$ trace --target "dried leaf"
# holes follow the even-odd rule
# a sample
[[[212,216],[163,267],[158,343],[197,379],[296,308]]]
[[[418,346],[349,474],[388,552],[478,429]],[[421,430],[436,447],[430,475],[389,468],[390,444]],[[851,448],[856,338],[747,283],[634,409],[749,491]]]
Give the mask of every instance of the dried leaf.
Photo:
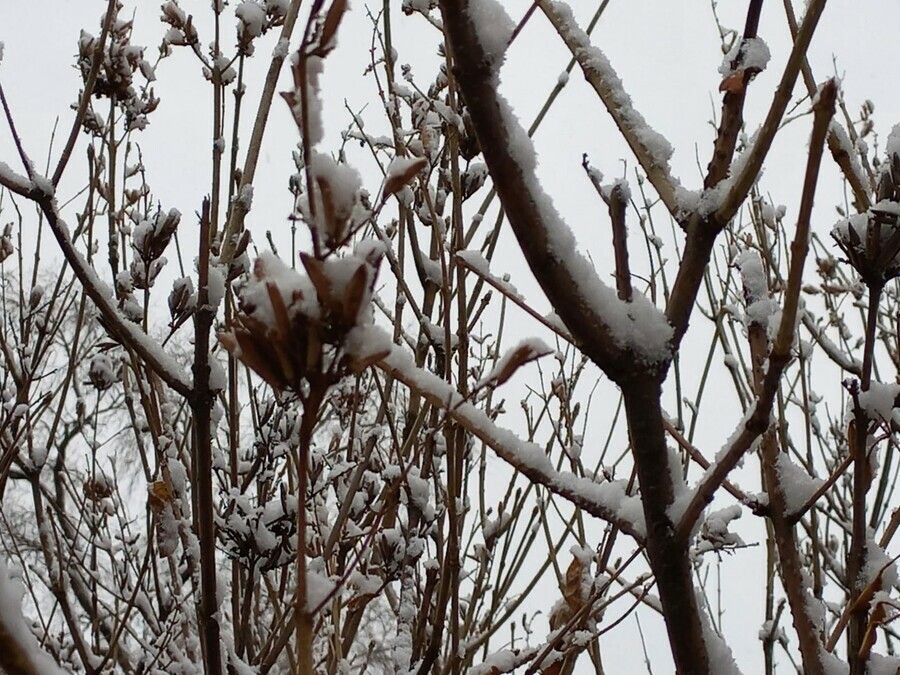
[[[162,480],[157,480],[149,485],[148,490],[148,501],[153,513],[157,514],[163,510],[167,505],[171,504],[173,497],[167,483]]]
[[[394,159],[388,169],[384,184],[382,198],[384,200],[399,191],[414,179],[417,174],[427,165],[428,161],[424,157],[412,158],[405,158],[399,157]]]
[[[519,368],[528,363],[551,353],[551,349],[540,343],[532,341],[526,341],[516,346],[502,358],[488,378],[488,382],[498,386],[508,381]]]
[[[291,330],[290,322],[287,309],[277,284],[271,281],[266,281],[266,288],[270,301],[275,321],[275,332],[274,336],[275,340],[286,340],[290,336]]]
[[[328,303],[332,296],[332,283],[328,276],[325,274],[322,262],[305,253],[300,253],[301,260],[317,293],[318,297],[320,303]]]
[[[352,326],[356,324],[356,320],[363,302],[366,292],[368,284],[368,270],[365,264],[360,264],[356,271],[352,276],[345,289],[343,300],[343,318],[347,326]]]
[[[719,91],[735,94],[738,94],[744,91],[746,85],[745,80],[745,71],[741,69],[734,72],[722,80],[719,86]]]
[[[577,557],[573,557],[573,559],[566,571],[565,584],[562,590],[564,599],[573,612],[577,612],[583,607],[585,598],[584,598],[582,582],[585,569],[583,562]]]

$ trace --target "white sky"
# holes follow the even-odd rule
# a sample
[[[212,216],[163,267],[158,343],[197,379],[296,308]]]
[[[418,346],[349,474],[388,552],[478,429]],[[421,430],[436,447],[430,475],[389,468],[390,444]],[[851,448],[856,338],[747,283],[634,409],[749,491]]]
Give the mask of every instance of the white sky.
[[[720,107],[718,67],[722,56],[709,2],[698,0],[612,0],[592,39],[606,53],[644,117],[676,147],[671,167],[686,188],[697,188],[711,152],[714,129],[709,123]],[[73,67],[79,28],[97,34],[105,0],[4,0],[0,13],[0,40],[6,44],[0,76],[25,146],[38,165],[43,167],[53,126],[60,121],[52,166],[70,125],[81,78]],[[600,103],[576,70],[536,138],[545,187],[600,269],[611,270],[611,248],[605,212],[581,170],[582,152],[609,178],[621,175],[624,158],[632,183],[634,162]],[[184,48],[158,66],[156,90],[162,101],[147,130],[139,135],[152,188],[164,207],[193,213],[209,190],[211,104],[198,61]],[[900,22],[900,4],[894,0],[833,0],[826,9],[809,56],[818,83],[835,73],[841,77],[848,108],[855,117],[865,98],[874,101],[876,128],[883,140],[900,117],[900,91],[896,86],[896,32]],[[385,128],[372,79],[362,77],[371,44],[371,23],[358,0],[340,32],[339,48],[327,61],[325,87],[329,147],[334,147],[350,120],[343,103],[364,114],[369,134]],[[511,49],[503,73],[503,88],[527,127],[568,62],[568,53],[538,12]],[[285,105],[276,99],[262,154],[252,214],[247,221],[260,248],[268,229],[286,246],[291,198],[286,189],[297,134]],[[724,560],[722,575],[736,582],[730,590],[738,605],[726,612],[725,631],[739,663],[748,674],[761,669],[756,624],[747,625],[745,607],[761,617],[763,579],[749,576],[749,566],[763,555],[762,549]],[[775,204],[787,204],[789,223],[796,215],[811,117],[805,116],[787,125],[771,153],[762,185]],[[747,130],[752,132],[764,116],[790,46],[781,1],[765,3],[759,33],[773,51],[768,70],[751,85],[746,110]],[[393,18],[399,63],[410,62],[421,86],[427,86],[437,64],[437,33],[419,17]],[[837,217],[833,207],[845,200],[835,166],[826,156],[813,227],[824,237]],[[134,43],[147,45],[150,61],[165,29],[158,21],[159,2],[126,2],[126,13],[138,4]],[[627,672],[625,664],[637,664],[634,622],[603,643],[610,673]],[[545,304],[525,269],[509,235],[493,272],[512,271],[514,284],[546,312]],[[671,671],[661,622],[645,621],[642,625],[656,673]],[[266,59],[277,39],[270,35],[258,46],[243,119],[251,121]],[[60,191],[64,200],[83,186],[84,143],[80,141]],[[725,28],[742,29],[747,2],[720,0],[718,10]],[[700,437],[711,455],[738,421],[725,416],[721,427],[705,430]],[[0,124],[0,159],[19,169],[18,159],[5,124]],[[366,174],[373,193],[378,181],[364,155],[349,147],[350,157]],[[597,3],[592,0],[574,0],[571,5],[585,26]],[[184,0],[184,10],[205,17],[209,12],[209,0]],[[509,0],[505,4],[514,19],[523,15],[530,1]],[[11,210],[0,213],[0,225],[11,219]],[[201,34],[208,41],[209,27],[200,20]],[[227,21],[223,34],[233,35],[234,25]]]

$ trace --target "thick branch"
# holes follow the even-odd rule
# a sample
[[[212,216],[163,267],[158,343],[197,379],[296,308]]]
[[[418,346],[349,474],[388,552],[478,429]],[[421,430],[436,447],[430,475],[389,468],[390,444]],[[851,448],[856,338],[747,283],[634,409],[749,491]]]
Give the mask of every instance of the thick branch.
[[[709,673],[708,655],[703,635],[700,612],[692,580],[693,569],[689,554],[688,537],[677,531],[669,516],[669,508],[674,498],[673,472],[670,465],[660,400],[660,384],[641,378],[623,388],[623,397],[647,527],[647,551],[658,588],[671,649],[677,672],[683,675]]]
[[[496,72],[492,68],[493,57],[486,53],[468,16],[466,0],[447,0],[441,4],[445,24],[455,61],[456,78],[469,110],[486,162],[510,223],[530,268],[554,309],[585,353],[613,380],[619,382],[631,376],[637,366],[654,367],[662,349],[652,357],[632,352],[638,342],[629,342],[628,335],[641,336],[641,344],[655,337],[633,321],[637,314],[655,321],[653,329],[658,336],[669,331],[662,317],[649,317],[653,310],[645,300],[637,307],[620,302],[613,291],[602,284],[590,265],[575,249],[574,240],[562,222],[552,222],[546,195],[541,191],[534,173],[533,162],[521,148],[521,143],[528,138],[523,130],[516,129],[507,115],[506,103],[498,97]],[[600,308],[616,314],[616,324],[608,323]]]

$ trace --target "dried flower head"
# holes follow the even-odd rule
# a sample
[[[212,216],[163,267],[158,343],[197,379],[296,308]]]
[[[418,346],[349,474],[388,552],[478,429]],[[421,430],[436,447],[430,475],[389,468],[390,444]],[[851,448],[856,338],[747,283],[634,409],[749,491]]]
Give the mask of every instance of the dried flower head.
[[[370,322],[370,301],[382,250],[378,244],[364,243],[353,256],[321,260],[301,255],[307,276],[287,267],[275,254],[265,254],[256,260],[252,278],[239,293],[239,310],[226,331],[219,333],[218,339],[225,348],[258,374],[278,392],[290,389],[301,394],[309,380],[331,385],[349,372],[358,371],[370,364],[353,361],[343,350],[352,329]]]
[[[865,212],[843,219],[836,224],[832,231],[832,236],[846,256],[848,261],[857,271],[867,285],[881,285],[885,282],[900,275],[900,124],[892,130],[887,143],[887,161],[882,164],[876,192],[879,201]]]

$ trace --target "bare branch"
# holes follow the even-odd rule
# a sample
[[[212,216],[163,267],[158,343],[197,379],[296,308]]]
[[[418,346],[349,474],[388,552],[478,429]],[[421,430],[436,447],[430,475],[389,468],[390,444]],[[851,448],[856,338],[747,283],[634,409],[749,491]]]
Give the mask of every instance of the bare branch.
[[[497,455],[530,480],[578,506],[588,513],[613,524],[640,542],[644,539],[644,528],[640,518],[640,505],[637,499],[627,495],[621,482],[598,483],[589,479],[555,471],[541,447],[523,442],[510,432],[496,426],[484,413],[462,399],[452,386],[435,376],[417,368],[410,357],[398,347],[394,347],[390,355],[377,364],[379,368],[426,399],[435,407],[444,410],[449,417],[491,448]]]
[[[810,220],[825,138],[833,114],[836,95],[836,83],[832,79],[824,85],[815,109],[815,117],[796,233],[791,246],[792,258],[785,299],[777,336],[769,356],[769,365],[758,391],[757,398],[751,411],[742,424],[742,428],[729,446],[721,452],[714,465],[697,489],[678,526],[679,531],[685,534],[690,532],[704,509],[727,476],[762,433],[768,429],[774,398],[780,384],[781,375],[789,363],[796,327],[802,281],[802,272],[809,248]]]

